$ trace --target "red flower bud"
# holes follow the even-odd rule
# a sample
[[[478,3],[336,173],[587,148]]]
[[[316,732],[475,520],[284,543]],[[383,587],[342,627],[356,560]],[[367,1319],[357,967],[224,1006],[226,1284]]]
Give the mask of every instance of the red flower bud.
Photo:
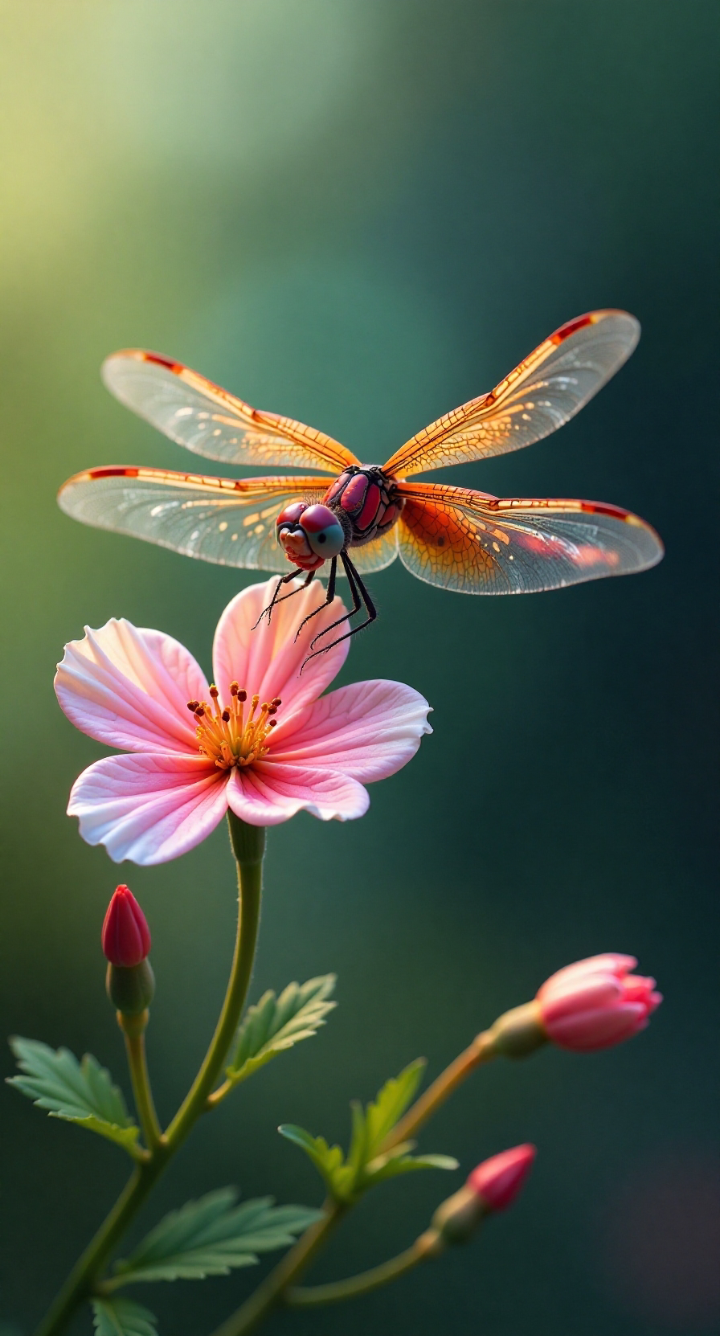
[[[481,1225],[486,1216],[509,1206],[519,1192],[528,1174],[536,1153],[534,1146],[526,1144],[508,1150],[483,1162],[475,1168],[461,1188],[438,1207],[432,1219],[431,1230],[435,1232],[437,1250],[449,1245],[465,1244]]]
[[[104,920],[101,939],[104,955],[112,965],[125,968],[136,966],[147,957],[151,946],[151,938],[146,919],[136,899],[126,885],[119,885],[113,895]]]
[[[662,1000],[661,994],[656,991],[654,979],[631,974],[637,962],[634,957],[615,953],[608,953],[583,960],[560,970],[543,984],[537,995],[541,1019],[547,1036],[559,1046],[576,1051],[590,1051],[607,1047],[623,1041],[647,1026],[650,1016]]]
[[[500,1211],[508,1207],[519,1193],[528,1175],[536,1154],[536,1148],[530,1144],[523,1144],[496,1155],[478,1165],[467,1178],[467,1186],[472,1189],[481,1200],[487,1211]]]

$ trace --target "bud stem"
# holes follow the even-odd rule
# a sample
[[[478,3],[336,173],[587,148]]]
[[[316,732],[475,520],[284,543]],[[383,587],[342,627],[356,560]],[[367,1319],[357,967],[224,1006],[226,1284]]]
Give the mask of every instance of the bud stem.
[[[442,1248],[437,1231],[429,1229],[407,1249],[395,1257],[358,1275],[336,1282],[308,1287],[291,1287],[284,1292],[283,1303],[293,1307],[303,1307],[318,1306],[338,1302],[371,1292],[407,1273],[421,1262],[438,1255]]]
[[[490,1030],[477,1035],[466,1049],[452,1061],[396,1125],[381,1147],[384,1152],[400,1143],[413,1138],[418,1130],[455,1091],[476,1067],[491,1060],[497,1055]]]
[[[124,1034],[128,1062],[137,1112],[148,1149],[153,1152],[161,1141],[162,1133],[155,1109],[147,1066],[144,1031],[148,1015],[147,1011],[140,1016],[128,1016],[118,1012],[118,1022]]]

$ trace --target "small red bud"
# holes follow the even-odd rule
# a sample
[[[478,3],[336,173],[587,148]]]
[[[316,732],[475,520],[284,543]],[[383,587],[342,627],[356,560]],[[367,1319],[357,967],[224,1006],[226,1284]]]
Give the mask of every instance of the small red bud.
[[[112,965],[125,968],[136,966],[147,957],[151,946],[151,937],[146,919],[136,899],[126,885],[119,885],[113,895],[104,920],[101,939],[104,955]]]
[[[530,1144],[523,1144],[501,1153],[483,1162],[474,1169],[467,1180],[467,1186],[473,1190],[488,1211],[498,1211],[507,1208],[519,1193],[530,1170],[536,1154],[536,1148]]]

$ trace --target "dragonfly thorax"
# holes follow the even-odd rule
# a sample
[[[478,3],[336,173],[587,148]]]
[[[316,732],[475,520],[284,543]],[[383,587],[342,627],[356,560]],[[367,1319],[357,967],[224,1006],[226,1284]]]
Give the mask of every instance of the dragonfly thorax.
[[[398,496],[394,482],[376,465],[349,466],[330,486],[323,499],[323,504],[332,511],[348,534],[348,547],[360,546],[370,542],[384,533],[396,522],[402,508],[402,502]]]

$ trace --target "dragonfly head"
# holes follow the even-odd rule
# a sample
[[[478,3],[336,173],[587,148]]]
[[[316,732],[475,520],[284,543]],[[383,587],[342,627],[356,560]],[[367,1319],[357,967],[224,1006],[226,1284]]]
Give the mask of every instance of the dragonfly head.
[[[278,540],[289,560],[302,569],[309,571],[318,569],[324,562],[338,556],[346,544],[346,534],[338,518],[328,507],[321,504],[306,505],[302,502],[295,502],[285,508],[278,517],[276,523]]]

